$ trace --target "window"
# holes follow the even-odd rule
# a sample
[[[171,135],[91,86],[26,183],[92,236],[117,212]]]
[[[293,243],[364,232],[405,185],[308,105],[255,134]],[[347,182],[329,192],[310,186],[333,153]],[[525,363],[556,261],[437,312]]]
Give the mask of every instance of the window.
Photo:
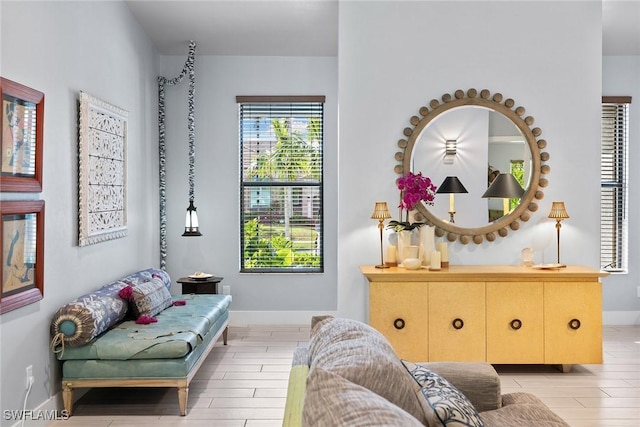
[[[604,270],[611,272],[627,272],[627,248],[628,244],[627,231],[627,169],[629,105],[632,97],[602,97],[601,142],[601,247],[600,251],[601,265]]]
[[[323,253],[323,115],[324,97],[253,97],[239,96],[237,100],[239,107],[240,164],[241,272],[322,272],[324,264]]]
[[[524,160],[510,160],[510,172],[514,177],[519,184],[524,188],[525,187],[524,178]],[[509,201],[509,212],[513,211],[520,203],[521,198],[511,198]]]

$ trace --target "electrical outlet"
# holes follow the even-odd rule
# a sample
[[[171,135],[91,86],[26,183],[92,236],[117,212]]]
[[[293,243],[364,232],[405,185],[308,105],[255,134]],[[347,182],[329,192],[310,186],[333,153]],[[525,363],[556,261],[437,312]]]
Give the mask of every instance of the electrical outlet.
[[[637,297],[640,298],[640,286],[638,286],[637,289]]]
[[[33,372],[33,368],[32,365],[28,365],[30,366],[26,367],[26,389],[30,389],[29,388],[34,382]]]
[[[230,286],[228,285],[223,285],[223,294],[226,295],[230,295]]]

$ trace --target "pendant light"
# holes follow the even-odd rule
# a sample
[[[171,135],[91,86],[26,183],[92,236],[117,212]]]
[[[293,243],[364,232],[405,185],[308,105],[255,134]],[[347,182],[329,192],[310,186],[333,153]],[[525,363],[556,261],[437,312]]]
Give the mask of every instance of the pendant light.
[[[189,161],[188,177],[189,191],[189,205],[187,209],[185,224],[185,230],[182,236],[201,236],[196,210],[194,203],[194,186],[195,164],[195,127],[194,104],[195,82],[195,71],[194,67],[195,51],[195,42],[192,42],[193,49],[190,48],[189,55],[185,66],[188,70],[189,78],[188,103],[188,135],[189,151],[188,155]]]

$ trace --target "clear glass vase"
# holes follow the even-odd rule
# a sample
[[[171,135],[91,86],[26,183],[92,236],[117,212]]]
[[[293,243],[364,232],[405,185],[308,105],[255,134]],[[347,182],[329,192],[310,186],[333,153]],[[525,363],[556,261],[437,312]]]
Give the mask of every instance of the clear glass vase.
[[[403,267],[403,260],[406,258],[405,253],[405,248],[412,245],[412,241],[413,231],[411,230],[402,230],[397,233],[397,261],[399,267]]]
[[[435,239],[435,226],[424,225],[419,228],[420,242],[420,249],[421,255],[422,265],[429,266],[430,264],[431,253],[436,250]]]

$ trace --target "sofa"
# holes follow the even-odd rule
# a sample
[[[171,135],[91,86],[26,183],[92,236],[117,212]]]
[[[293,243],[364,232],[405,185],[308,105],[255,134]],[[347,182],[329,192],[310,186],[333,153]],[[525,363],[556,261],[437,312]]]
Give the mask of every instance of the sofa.
[[[534,395],[526,393],[501,394],[500,379],[493,367],[485,362],[440,362],[418,363],[399,359],[384,336],[368,325],[354,320],[335,318],[331,316],[317,316],[312,319],[309,348],[300,347],[295,350],[288,385],[283,426],[364,426],[449,426],[552,427],[569,426]]]
[[[229,306],[232,298],[228,295],[195,294],[172,296],[169,292],[171,280],[166,271],[150,268],[136,272],[79,297],[58,309],[51,322],[51,349],[62,363],[62,391],[64,408],[71,416],[73,404],[73,390],[77,388],[100,387],[177,387],[180,416],[186,415],[189,384],[221,335],[225,346],[227,341]]]

